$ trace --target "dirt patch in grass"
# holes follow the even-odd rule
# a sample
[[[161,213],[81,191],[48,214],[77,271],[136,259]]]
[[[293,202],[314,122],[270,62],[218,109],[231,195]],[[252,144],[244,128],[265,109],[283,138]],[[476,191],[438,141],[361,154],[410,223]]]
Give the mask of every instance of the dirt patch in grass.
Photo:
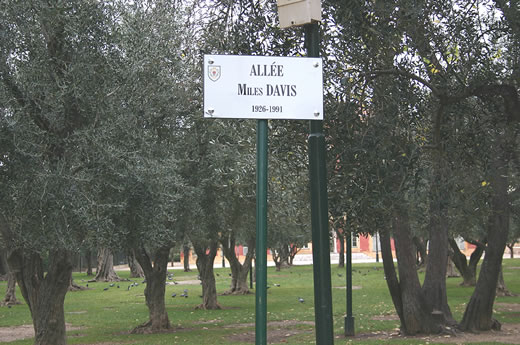
[[[267,344],[278,344],[287,342],[287,338],[300,334],[312,333],[314,328],[314,321],[309,321],[286,320],[284,321],[272,321],[267,323]],[[255,344],[255,330],[242,333],[234,333],[227,338],[229,341],[236,342],[250,343]],[[230,329],[239,328],[254,327],[255,323],[240,323],[236,324],[223,326],[223,328],[232,328]],[[300,328],[294,326],[303,326],[313,326],[308,328],[298,327]]]
[[[358,290],[362,289],[362,286],[357,286],[353,285],[352,288],[352,290]],[[336,286],[332,288],[341,289],[346,289],[346,286]]]
[[[199,280],[177,280],[179,281],[172,282],[168,282],[165,284],[173,286],[176,285],[200,285],[201,281]]]
[[[124,343],[118,342],[119,343],[109,342],[104,342],[100,343],[96,343],[80,344],[83,345],[120,345],[135,344],[135,342],[128,342]]]
[[[21,340],[35,337],[34,336],[34,329],[33,325],[22,325],[19,326],[0,327],[0,338],[2,342],[9,342],[17,340]],[[82,327],[76,327],[69,325],[71,324],[66,324],[66,331],[78,330]]]
[[[305,321],[288,320],[284,321],[278,321],[268,322],[267,339],[267,344],[273,344],[284,343],[290,337],[301,334],[309,333],[313,333],[313,328],[297,328],[293,326],[314,326],[314,322],[310,321]],[[255,342],[255,330],[242,333],[235,333],[226,338],[230,341],[235,342],[242,342],[254,344]],[[242,324],[236,324],[223,326],[224,328],[239,329],[239,328],[254,327],[255,323],[246,323]]]
[[[397,314],[388,314],[386,315],[377,315],[370,318],[371,320],[378,321],[392,321],[399,320],[399,318]]]
[[[499,309],[501,311],[516,312],[520,312],[520,304],[516,303],[509,303],[499,302],[494,304],[495,308]]]
[[[388,332],[380,331],[368,333],[360,333],[353,337],[344,337],[343,335],[336,338],[348,339],[348,343],[354,343],[361,340],[379,340],[383,341],[390,340],[406,339],[413,340],[418,340],[430,343],[464,344],[469,343],[485,343],[494,342],[502,344],[519,344],[520,334],[520,324],[502,324],[502,331],[490,331],[475,333],[466,333],[458,332],[453,335],[410,336],[404,336],[395,331],[393,332]]]
[[[287,342],[286,338],[287,339],[292,336],[305,333],[311,333],[311,330],[302,330],[277,329],[273,330],[268,330],[267,335],[267,344],[275,344]],[[236,342],[248,343],[255,344],[255,331],[248,332],[239,334],[235,334],[227,338],[229,341]]]
[[[314,326],[314,322],[312,321],[307,321],[289,320],[286,320],[282,321],[274,321],[268,322],[268,327],[288,327],[298,325],[309,325]],[[221,326],[224,328],[232,329],[237,328],[242,328],[255,327],[255,323],[240,323],[238,324],[232,324]]]

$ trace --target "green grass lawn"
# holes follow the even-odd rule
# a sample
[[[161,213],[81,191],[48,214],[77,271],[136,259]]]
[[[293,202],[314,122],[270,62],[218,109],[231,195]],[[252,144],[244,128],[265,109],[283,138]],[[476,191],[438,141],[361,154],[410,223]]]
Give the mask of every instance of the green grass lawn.
[[[66,322],[77,329],[68,331],[68,344],[138,344],[146,345],[169,344],[248,344],[246,336],[254,334],[254,294],[242,296],[219,296],[218,301],[224,309],[215,311],[195,310],[200,301],[201,285],[178,285],[166,287],[166,302],[170,320],[175,329],[172,333],[148,335],[130,335],[129,331],[148,319],[148,311],[146,307],[141,280],[136,280],[140,285],[127,290],[129,282],[122,282],[104,292],[109,283],[90,283],[91,290],[68,293],[65,302]],[[393,333],[399,326],[387,288],[381,264],[354,264],[353,286],[360,288],[354,290],[353,294],[356,335],[365,334],[364,338],[346,339],[342,336],[346,306],[345,270],[332,267],[332,283],[334,331],[337,336],[335,344],[438,344],[443,343],[427,341],[420,337],[405,339],[387,339],[375,338],[374,334]],[[315,344],[313,327],[314,315],[312,266],[296,266],[277,273],[273,268],[268,268],[268,323],[268,335],[274,336],[276,343],[291,344]],[[458,286],[461,278],[451,278],[447,280],[449,301],[456,319],[460,320],[473,289]],[[10,308],[0,307],[0,327],[15,326],[32,323],[27,306],[23,304]],[[520,259],[504,260],[504,275],[507,286],[513,293],[520,293]],[[520,323],[520,312],[497,307],[495,316],[504,324]],[[218,293],[224,292],[230,285],[229,268],[216,269]],[[176,281],[197,279],[197,271],[186,273],[179,270],[172,270]],[[520,297],[499,297],[496,302],[502,305],[506,303],[520,304]],[[85,285],[88,278],[84,273],[74,273],[74,279],[80,285]],[[32,344],[32,339],[9,342],[9,344]],[[126,278],[130,272],[117,272],[121,277]],[[6,282],[0,282],[0,291],[5,291]],[[179,297],[188,288],[189,298]],[[305,299],[304,304],[298,301],[299,296]],[[176,293],[177,297],[171,298],[172,293]],[[17,297],[22,299],[18,290]]]

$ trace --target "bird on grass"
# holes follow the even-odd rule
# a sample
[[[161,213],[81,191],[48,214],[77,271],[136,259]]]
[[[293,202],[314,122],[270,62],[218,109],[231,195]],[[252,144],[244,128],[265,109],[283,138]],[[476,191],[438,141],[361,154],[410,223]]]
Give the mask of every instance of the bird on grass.
[[[176,293],[172,293],[171,297],[173,298],[176,297]]]
[[[115,284],[113,283],[108,286],[110,287],[114,287]]]
[[[105,290],[103,291],[106,291],[110,289],[107,287],[103,289]]]
[[[337,275],[338,277],[342,277],[342,274],[338,273]]]
[[[277,287],[280,287],[281,285],[276,283],[272,284]]]
[[[299,297],[298,300],[300,303],[304,303],[305,302],[303,298]]]

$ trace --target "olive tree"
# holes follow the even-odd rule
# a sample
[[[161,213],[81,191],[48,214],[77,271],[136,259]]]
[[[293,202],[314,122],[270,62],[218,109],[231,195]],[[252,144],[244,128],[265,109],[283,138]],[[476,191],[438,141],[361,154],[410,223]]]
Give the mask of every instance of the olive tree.
[[[1,3],[0,68],[0,81],[3,128],[12,148],[2,159],[2,212],[0,220],[0,230],[9,248],[8,261],[31,312],[35,333],[35,344],[65,344],[64,298],[71,279],[73,253],[78,250],[88,230],[98,226],[89,209],[93,202],[88,196],[91,182],[88,145],[96,130],[108,116],[103,100],[109,92],[110,83],[108,69],[112,52],[111,37],[110,5],[97,2],[43,1],[27,2],[5,1]]]

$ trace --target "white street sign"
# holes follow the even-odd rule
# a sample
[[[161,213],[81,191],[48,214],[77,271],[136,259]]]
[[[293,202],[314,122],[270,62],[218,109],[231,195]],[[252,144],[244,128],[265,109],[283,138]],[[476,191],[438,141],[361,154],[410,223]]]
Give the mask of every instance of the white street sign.
[[[229,55],[204,55],[204,117],[211,118],[285,119],[323,120],[323,87],[322,64],[322,58],[293,57],[242,56]]]

